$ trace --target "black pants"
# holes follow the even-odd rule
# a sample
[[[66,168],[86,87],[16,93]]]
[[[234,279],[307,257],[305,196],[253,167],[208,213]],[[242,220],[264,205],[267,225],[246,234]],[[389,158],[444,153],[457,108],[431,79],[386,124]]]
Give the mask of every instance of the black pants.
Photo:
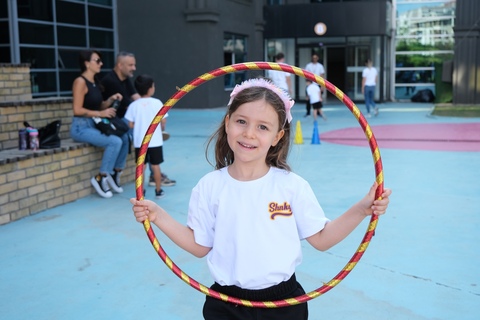
[[[308,320],[308,308],[307,303],[299,304],[292,306],[277,308],[257,308],[247,307],[223,301],[207,296],[203,309],[203,315],[205,320],[302,320]],[[269,288],[258,290],[248,290],[233,286],[222,286],[216,283],[210,287],[211,289],[237,298],[254,301],[272,301],[285,299],[299,296],[306,293],[296,279],[294,274],[290,279],[275,286]]]

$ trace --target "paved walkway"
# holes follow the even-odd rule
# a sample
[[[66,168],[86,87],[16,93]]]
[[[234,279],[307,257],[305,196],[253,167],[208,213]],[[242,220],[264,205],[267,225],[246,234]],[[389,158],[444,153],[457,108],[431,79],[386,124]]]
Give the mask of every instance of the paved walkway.
[[[480,256],[478,248],[480,241],[480,152],[424,150],[409,146],[383,148],[379,138],[386,185],[394,190],[388,214],[380,218],[376,232],[365,255],[348,277],[329,292],[309,302],[310,319],[473,319],[480,319]],[[125,192],[110,199],[102,199],[94,195],[0,227],[0,319],[200,319],[204,296],[181,281],[164,265],[150,244],[141,225],[134,221],[128,200],[135,195],[132,183],[125,186]],[[372,156],[368,147],[321,141],[320,145],[310,144],[313,130],[312,118],[303,118],[304,105],[294,106],[294,126],[300,120],[304,144],[292,146],[290,162],[295,171],[309,180],[328,216],[334,218],[365,194],[374,179]],[[183,110],[176,106],[170,113],[167,128],[172,136],[165,146],[166,163],[161,166],[178,185],[165,189],[166,197],[157,201],[180,221],[185,221],[190,191],[198,179],[211,169],[204,157],[204,143],[223,115],[224,110]],[[307,291],[314,290],[333,277],[343,268],[357,248],[368,225],[367,219],[348,239],[325,253],[318,252],[304,243],[304,261],[297,271],[297,277]],[[429,116],[431,104],[382,104],[380,116],[368,120],[374,132],[376,126],[409,125],[478,124],[480,120]],[[211,281],[204,259],[197,259],[177,248],[157,231],[157,236],[170,257],[187,273],[207,286]],[[320,134],[359,127],[357,121],[343,105],[326,105],[327,122],[319,121]],[[147,187],[147,198],[153,198],[153,187]]]

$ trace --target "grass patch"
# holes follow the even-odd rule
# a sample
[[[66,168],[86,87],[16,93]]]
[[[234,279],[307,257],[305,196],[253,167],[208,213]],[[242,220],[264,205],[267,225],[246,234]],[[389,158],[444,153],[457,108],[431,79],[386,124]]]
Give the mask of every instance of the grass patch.
[[[437,116],[459,117],[472,118],[480,118],[480,105],[464,105],[442,104],[438,104],[434,106],[434,111],[430,114]]]

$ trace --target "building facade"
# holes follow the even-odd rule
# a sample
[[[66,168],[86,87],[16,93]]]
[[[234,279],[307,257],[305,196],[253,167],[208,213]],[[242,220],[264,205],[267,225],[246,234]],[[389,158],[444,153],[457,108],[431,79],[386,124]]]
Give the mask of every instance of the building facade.
[[[480,1],[472,1],[458,0],[457,9],[456,24],[454,29],[455,37],[455,52],[452,70],[447,76],[453,82],[453,104],[480,104]]]
[[[325,69],[325,78],[345,93],[353,100],[364,99],[361,92],[362,72],[365,67],[365,60],[370,57],[379,71],[379,79],[375,95],[376,100],[387,100],[391,95],[391,88],[389,80],[393,74],[392,57],[393,26],[392,5],[390,0],[365,1],[295,1],[283,1],[284,5],[273,5],[265,7],[265,25],[266,59],[272,61],[276,52],[283,51],[286,55],[286,62],[304,68],[310,60],[313,53],[317,54]],[[295,78],[295,97],[301,100],[305,99],[305,82],[301,79]],[[327,100],[337,99],[330,94],[324,94]],[[320,25],[322,30],[317,30]]]
[[[161,100],[165,102],[176,91],[176,87],[181,87],[202,74],[223,66],[242,62],[263,60],[263,34],[264,30],[263,1],[253,0],[208,0],[164,1],[148,0],[148,5],[142,6],[132,0],[118,0],[118,41],[120,49],[134,52],[137,57],[137,74],[148,73],[155,78],[157,91]],[[209,108],[225,106],[229,99],[229,95],[235,84],[246,78],[260,74],[260,72],[241,72],[214,79],[192,91],[177,103],[176,108]]]
[[[105,71],[113,67],[116,51],[129,51],[135,53],[137,60],[137,74],[148,73],[155,78],[157,86],[156,96],[165,101],[180,87],[204,73],[225,65],[249,61],[274,61],[273,56],[280,51],[286,54],[286,63],[304,68],[313,53],[318,53],[326,71],[326,78],[355,101],[364,100],[361,91],[361,74],[366,58],[371,58],[379,71],[379,82],[375,96],[378,101],[402,100],[410,98],[416,91],[427,88],[435,91],[435,81],[439,76],[436,67],[454,59],[452,71],[467,59],[466,71],[477,65],[476,72],[452,72],[451,81],[456,92],[463,97],[478,95],[478,53],[475,58],[466,54],[457,55],[457,49],[478,50],[478,1],[472,0],[178,0],[145,0],[140,3],[128,0],[0,0],[0,63],[29,63],[31,67],[32,94],[34,98],[71,95],[71,85],[79,70],[77,59],[79,49],[94,48],[102,51]],[[259,71],[248,71],[223,76],[197,88],[180,101],[176,106],[190,108],[209,108],[224,106],[235,84],[246,78],[263,74]],[[294,99],[301,100],[305,99],[303,78],[294,77]],[[466,11],[458,28],[455,15],[457,4]],[[454,83],[462,81],[464,76],[474,82],[466,88]],[[456,46],[459,38],[463,41]]]

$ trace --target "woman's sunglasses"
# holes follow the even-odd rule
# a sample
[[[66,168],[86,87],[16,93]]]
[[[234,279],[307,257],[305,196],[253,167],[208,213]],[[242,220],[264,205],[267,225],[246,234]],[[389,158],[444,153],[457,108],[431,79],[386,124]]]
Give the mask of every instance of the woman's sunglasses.
[[[97,64],[101,64],[102,62],[103,61],[99,58],[95,59],[93,59],[91,60],[97,63]]]

